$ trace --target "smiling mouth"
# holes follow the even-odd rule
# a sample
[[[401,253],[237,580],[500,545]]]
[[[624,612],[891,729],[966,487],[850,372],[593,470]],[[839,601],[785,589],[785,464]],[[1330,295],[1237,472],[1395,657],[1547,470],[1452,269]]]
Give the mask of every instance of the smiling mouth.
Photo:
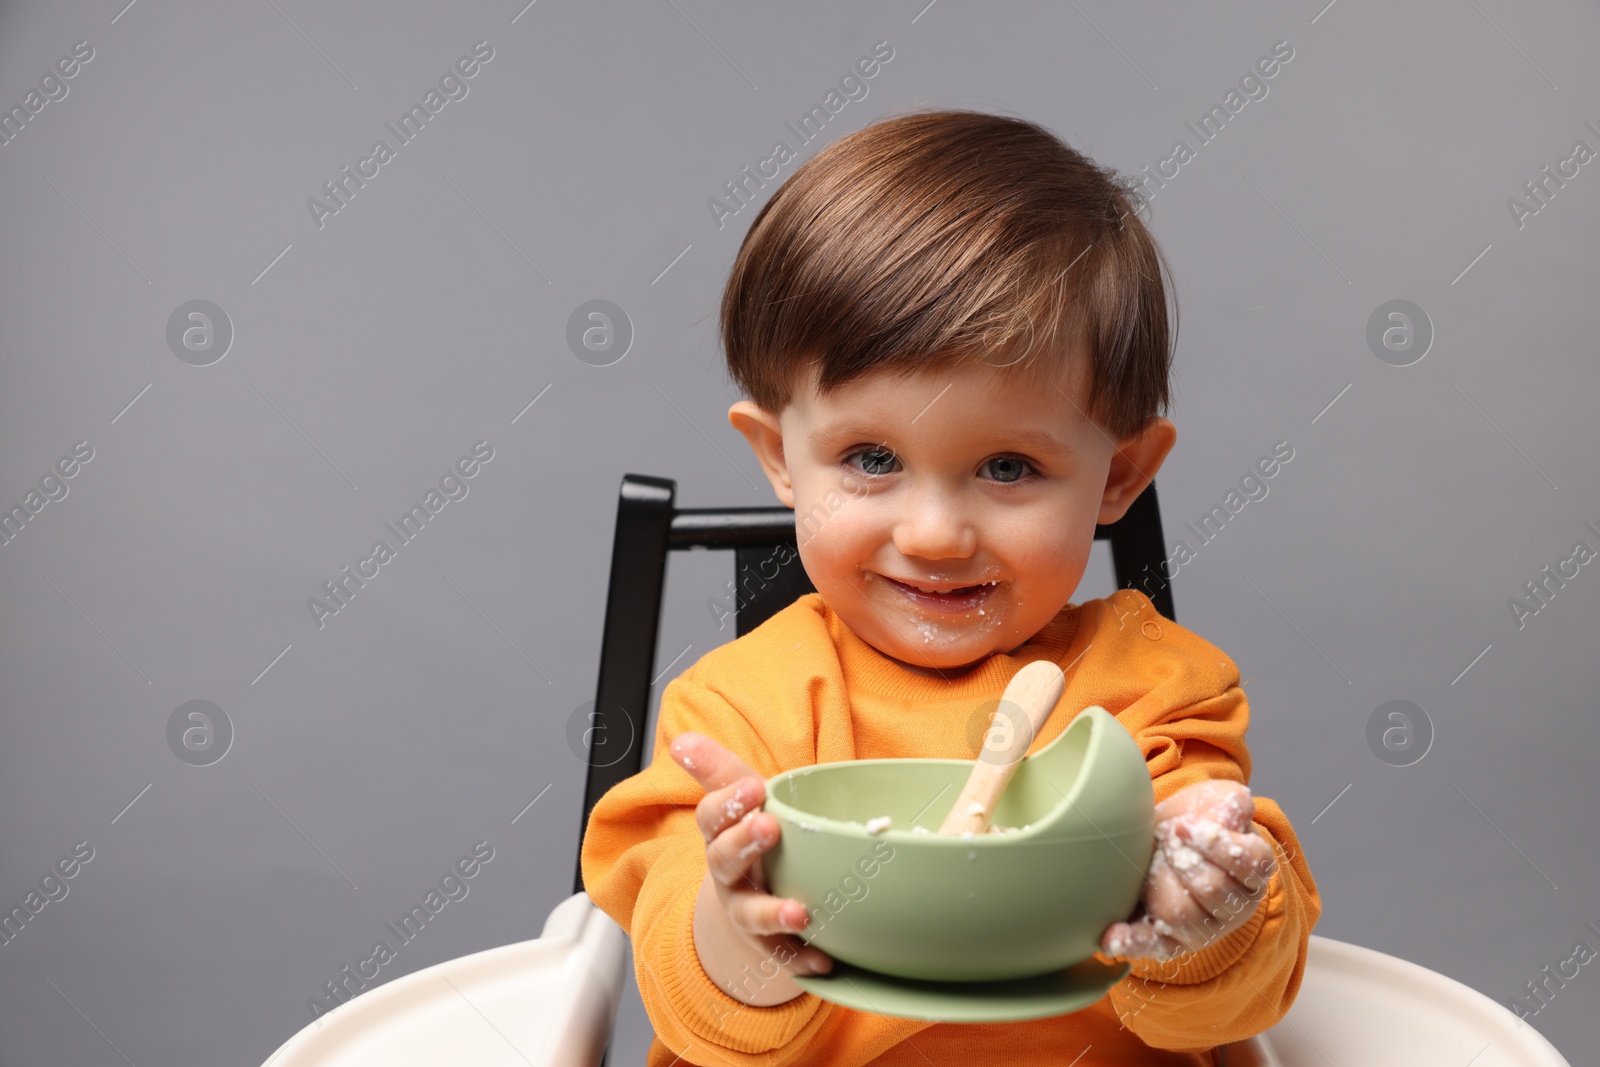
[[[990,596],[998,583],[994,581],[967,586],[941,589],[935,586],[924,587],[907,583],[884,575],[889,584],[913,602],[920,605],[947,611],[964,611],[980,607]]]

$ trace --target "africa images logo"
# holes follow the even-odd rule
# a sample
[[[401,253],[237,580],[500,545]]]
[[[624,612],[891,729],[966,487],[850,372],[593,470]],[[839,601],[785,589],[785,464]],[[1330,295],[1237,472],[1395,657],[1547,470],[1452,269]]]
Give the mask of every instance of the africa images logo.
[[[391,948],[388,935],[376,941],[369,955],[358,960],[354,967],[346,963],[336,977],[323,983],[325,996],[308,998],[308,1006],[314,1017],[334,1009],[367,989],[369,983],[378,983],[384,967],[396,959],[399,951],[416,938],[450,903],[464,900],[470,892],[469,881],[477,876],[496,854],[492,845],[484,839],[473,843],[470,854],[461,856],[438,880],[437,888],[430,886],[420,903],[414,903],[398,919],[383,923],[387,934],[392,934],[396,944]]]
[[[401,148],[418,136],[431,118],[441,113],[449,102],[464,100],[470,91],[467,81],[476,76],[495,54],[488,42],[480,40],[474,44],[470,55],[461,58],[438,79],[438,89],[429,88],[421,103],[415,103],[398,119],[399,127],[388,121],[384,125],[395,137]],[[397,157],[397,148],[392,148],[386,140],[378,139],[373,143],[369,155],[357,160],[354,174],[348,164],[343,166],[338,177],[324,182],[322,187],[328,202],[314,196],[307,199],[308,209],[319,230],[324,229],[326,217],[338,214],[370,180],[377,177],[381,168]]]
[[[474,478],[495,455],[493,446],[484,439],[473,444],[471,455],[463,455],[438,481],[438,489],[429,488],[420,503],[415,503],[396,521],[383,524],[401,547],[410,544],[450,502],[464,500],[471,490],[467,480]],[[361,588],[381,573],[381,568],[398,557],[398,548],[379,538],[375,541],[369,554],[356,560],[354,573],[346,563],[338,576],[322,583],[327,601],[314,596],[306,599],[307,607],[318,630],[324,629],[326,618],[337,614],[351,603]]]

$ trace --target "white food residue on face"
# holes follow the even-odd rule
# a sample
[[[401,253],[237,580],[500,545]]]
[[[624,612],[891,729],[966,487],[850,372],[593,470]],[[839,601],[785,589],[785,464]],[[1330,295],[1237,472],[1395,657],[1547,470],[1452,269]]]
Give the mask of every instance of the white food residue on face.
[[[981,640],[1001,625],[1000,615],[988,616],[981,607],[970,611],[942,618],[933,615],[925,616],[918,613],[914,625],[924,645],[942,651],[972,640]],[[1000,579],[1001,569],[997,564],[990,564],[972,584],[982,584]],[[927,576],[932,582],[943,582],[957,580],[957,575],[938,572]]]
[[[889,828],[892,824],[892,816],[885,815],[869,819],[865,825],[868,832],[875,835],[880,833]]]
[[[944,650],[967,640],[980,632],[978,627],[967,625],[954,625],[936,622],[918,621],[915,626],[924,644],[936,650]],[[986,623],[989,617],[985,616]]]

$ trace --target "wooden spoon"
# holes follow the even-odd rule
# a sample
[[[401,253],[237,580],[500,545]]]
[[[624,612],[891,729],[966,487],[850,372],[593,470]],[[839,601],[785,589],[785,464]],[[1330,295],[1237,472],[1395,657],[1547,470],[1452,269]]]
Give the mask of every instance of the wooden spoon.
[[[1026,665],[1017,672],[1006,688],[985,735],[985,744],[965,785],[938,832],[942,835],[986,832],[1001,796],[1031,744],[1052,712],[1064,689],[1064,675],[1059,665],[1047,660],[1039,660]],[[1010,734],[1004,747],[990,747],[990,732],[1003,714],[1009,720]]]

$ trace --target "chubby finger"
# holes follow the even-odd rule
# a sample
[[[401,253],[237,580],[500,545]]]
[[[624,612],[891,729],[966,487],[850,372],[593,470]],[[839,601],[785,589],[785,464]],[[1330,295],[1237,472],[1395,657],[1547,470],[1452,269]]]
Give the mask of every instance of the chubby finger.
[[[1211,921],[1205,925],[1207,936],[1213,938],[1232,929],[1252,912],[1256,898],[1228,873],[1188,845],[1178,842],[1174,834],[1163,846],[1167,851],[1169,866],[1176,871],[1198,907]]]
[[[743,819],[763,804],[765,799],[765,781],[757,777],[745,777],[726,787],[708,792],[696,806],[696,822],[703,837],[709,842],[729,827]]]
[[[1178,871],[1174,869],[1164,848],[1157,848],[1147,880],[1145,899],[1147,924],[1153,931],[1171,939],[1186,950],[1192,950],[1203,944],[1211,935],[1203,923],[1208,916]]]
[[[769,957],[785,971],[793,975],[825,974],[831,972],[833,965],[832,957],[818,949],[807,945],[801,938],[791,934],[761,936],[759,939],[766,949]]]
[[[1181,953],[1182,947],[1177,941],[1161,932],[1153,918],[1146,917],[1133,922],[1120,922],[1112,924],[1104,933],[1100,949],[1108,955],[1135,958],[1151,958],[1161,961],[1167,961]]]
[[[693,731],[686,731],[671,740],[666,749],[674,761],[708,790],[720,789],[748,776],[762,777],[739,757],[712,739]]]
[[[760,856],[779,840],[780,827],[775,817],[765,812],[750,811],[745,816],[713,838],[707,845],[707,866],[712,879],[720,885],[735,889],[747,887],[765,890],[764,875],[760,866]]]
[[[1246,832],[1234,831],[1197,815],[1179,816],[1163,827],[1163,840],[1169,858],[1180,873],[1194,871],[1198,874],[1202,865],[1192,862],[1196,854],[1238,885],[1246,896],[1255,896],[1265,890],[1269,879],[1276,869],[1276,858],[1270,843],[1252,828]]]
[[[780,935],[794,935],[798,944],[809,943],[806,928],[809,922],[809,915],[801,902],[788,898],[780,898],[763,891],[736,887],[728,889],[724,896],[724,905],[731,923],[744,933],[757,936]]]

